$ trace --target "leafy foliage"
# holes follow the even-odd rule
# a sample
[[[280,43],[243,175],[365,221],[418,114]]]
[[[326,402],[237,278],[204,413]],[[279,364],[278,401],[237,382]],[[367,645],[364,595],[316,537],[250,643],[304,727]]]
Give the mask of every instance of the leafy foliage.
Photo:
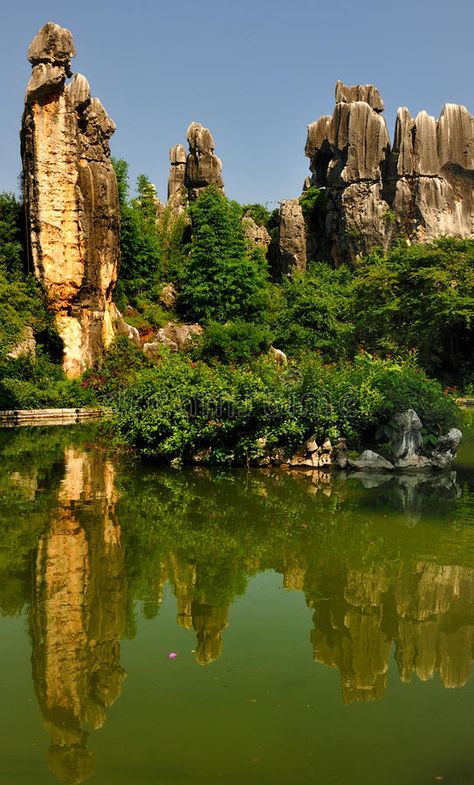
[[[354,346],[354,337],[352,283],[352,274],[345,268],[334,270],[324,263],[315,263],[303,274],[297,274],[290,278],[285,278],[280,286],[274,286],[273,308],[271,322],[274,334],[273,339],[276,346],[293,355],[298,355],[309,350],[320,351],[325,359],[333,361],[353,354]]]
[[[396,246],[385,258],[376,252],[360,262],[354,280],[354,309],[356,309],[357,337],[370,351],[396,352],[414,349],[418,351],[420,364],[430,373],[449,382],[455,381],[462,383],[463,378],[474,372],[474,241],[443,238],[430,245]]]
[[[25,268],[24,238],[23,223],[23,206],[12,193],[0,193],[0,265],[11,274],[18,274],[24,272]]]
[[[184,263],[183,278],[179,303],[181,311],[187,319],[206,322],[212,320],[223,322],[238,317],[246,319],[257,319],[265,309],[267,302],[267,276],[266,263],[261,249],[247,253],[241,221],[242,212],[240,206],[224,197],[217,187],[209,186],[189,208],[192,225],[192,241],[188,256]]]
[[[252,204],[248,204],[242,205],[242,211],[243,215],[252,218],[255,223],[259,226],[267,228],[269,223],[271,214],[264,205],[257,203]]]
[[[121,213],[121,264],[119,276],[119,290],[118,294],[129,298],[144,290],[154,283],[158,277],[160,268],[161,245],[156,226],[157,211],[156,206],[156,196],[154,188],[147,178],[143,175],[139,176],[137,182],[137,198],[129,199],[128,166],[122,159],[113,161],[118,183]]]
[[[107,402],[111,399],[116,399],[123,390],[135,382],[139,371],[147,367],[148,363],[143,353],[125,336],[118,336],[106,352],[100,363],[94,368],[85,373],[82,383],[83,388],[93,391],[101,401]]]
[[[249,365],[232,366],[217,364],[212,367],[202,362],[191,362],[179,355],[168,356],[158,367],[138,373],[135,381],[120,397],[116,406],[116,426],[125,441],[144,454],[166,460],[190,460],[195,453],[203,451],[214,463],[247,463],[258,459],[262,452],[262,439],[268,449],[277,447],[289,454],[314,432],[319,439],[325,436],[335,439],[343,435],[356,447],[368,436],[373,436],[377,427],[388,423],[393,413],[415,406],[427,428],[439,433],[455,422],[456,407],[452,400],[444,395],[439,384],[428,379],[413,363],[378,360],[363,354],[353,364],[325,365],[319,356],[308,354],[297,367],[281,370],[270,360],[262,358]]]
[[[52,362],[39,351],[36,358],[27,357],[3,360],[0,364],[0,409],[70,408],[80,406],[92,406],[96,404],[97,400],[93,391],[85,388],[79,379],[71,380],[66,378],[61,366]]]
[[[311,214],[316,210],[324,209],[326,203],[325,192],[314,186],[312,186],[305,190],[299,200],[303,213],[306,216]]]
[[[265,325],[256,324],[239,320],[223,324],[216,322],[208,323],[204,332],[199,338],[194,354],[196,358],[209,361],[216,360],[228,363],[248,362],[269,348],[271,342],[269,328]]]

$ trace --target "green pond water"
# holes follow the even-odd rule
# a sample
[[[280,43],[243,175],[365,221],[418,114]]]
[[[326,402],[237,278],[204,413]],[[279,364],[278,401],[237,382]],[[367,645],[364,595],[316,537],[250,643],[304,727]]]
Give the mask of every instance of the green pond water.
[[[89,782],[93,785],[327,785],[333,783],[360,785],[457,785],[474,782],[474,418],[464,416],[465,442],[453,470],[445,475],[392,477],[297,476],[275,470],[173,470],[140,465],[115,456],[96,429],[0,430],[0,785],[36,785]]]

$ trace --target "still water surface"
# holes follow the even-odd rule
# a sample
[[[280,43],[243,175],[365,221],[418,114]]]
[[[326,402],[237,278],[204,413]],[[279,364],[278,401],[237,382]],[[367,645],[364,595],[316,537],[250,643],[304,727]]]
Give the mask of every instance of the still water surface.
[[[94,430],[79,429],[0,431],[0,785],[39,785],[89,782],[93,785],[347,785],[462,785],[474,782],[474,507],[474,421],[466,417],[464,446],[453,472],[433,478],[361,478],[294,477],[278,471],[176,471],[127,464],[113,456]]]

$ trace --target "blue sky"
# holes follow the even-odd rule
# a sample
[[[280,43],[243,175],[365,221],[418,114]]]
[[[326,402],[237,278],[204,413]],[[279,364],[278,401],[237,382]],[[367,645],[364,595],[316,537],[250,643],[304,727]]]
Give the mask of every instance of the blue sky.
[[[20,166],[18,136],[24,90],[31,70],[25,54],[30,41],[45,21],[53,21],[72,30],[78,54],[72,68],[85,74],[119,128],[112,140],[112,153],[129,161],[132,178],[144,171],[156,185],[160,196],[165,197],[168,171],[168,148],[184,140],[187,126],[193,119],[210,128],[214,135],[228,195],[242,202],[279,200],[299,194],[308,169],[304,151],[307,123],[333,110],[335,81],[377,84],[385,101],[387,122],[391,136],[397,107],[406,104],[413,114],[423,108],[437,116],[445,102],[463,103],[473,112],[473,57],[474,3],[470,0],[376,0],[325,2],[306,0],[239,0],[232,3],[221,0],[166,2],[158,0],[64,2],[57,0],[24,0],[20,3],[2,2],[0,44],[0,190],[16,190]]]

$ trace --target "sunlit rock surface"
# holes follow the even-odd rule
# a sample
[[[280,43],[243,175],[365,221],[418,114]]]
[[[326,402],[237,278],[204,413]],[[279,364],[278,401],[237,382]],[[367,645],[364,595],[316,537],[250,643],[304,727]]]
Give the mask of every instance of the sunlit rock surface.
[[[71,378],[86,370],[111,341],[114,331],[110,310],[119,261],[119,208],[117,182],[110,159],[109,140],[116,127],[98,99],[91,97],[89,85],[84,75],[76,74],[69,84],[70,62],[75,53],[71,32],[49,22],[39,32],[31,44],[28,54],[32,67],[32,75],[26,91],[21,137],[29,252],[34,272],[45,288],[56,317],[57,326],[64,343],[64,369]]]
[[[310,239],[310,244],[325,251],[336,263],[350,260],[376,246],[389,247],[398,235],[415,242],[427,242],[443,235],[466,238],[474,236],[474,118],[463,105],[446,104],[438,120],[422,111],[413,119],[405,106],[398,110],[393,145],[382,114],[384,106],[378,90],[373,85],[357,85],[349,87],[338,81],[336,88],[336,105],[332,117],[324,116],[309,125],[305,152],[310,161],[311,176],[305,185],[325,189],[326,203],[323,227],[318,227],[319,237]]]

